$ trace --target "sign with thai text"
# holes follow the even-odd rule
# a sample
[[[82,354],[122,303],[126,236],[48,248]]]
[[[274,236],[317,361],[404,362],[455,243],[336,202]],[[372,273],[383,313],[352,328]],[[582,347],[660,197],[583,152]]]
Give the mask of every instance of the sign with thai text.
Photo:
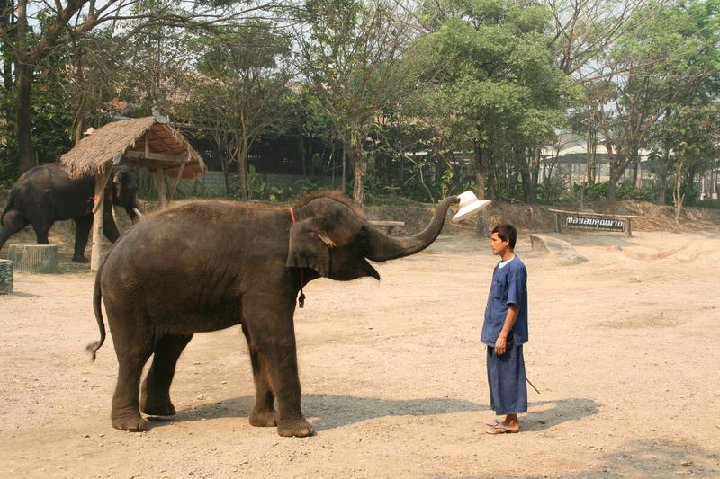
[[[566,224],[569,228],[599,231],[623,232],[625,227],[625,220],[618,219],[607,217],[593,217],[581,216],[566,216]]]

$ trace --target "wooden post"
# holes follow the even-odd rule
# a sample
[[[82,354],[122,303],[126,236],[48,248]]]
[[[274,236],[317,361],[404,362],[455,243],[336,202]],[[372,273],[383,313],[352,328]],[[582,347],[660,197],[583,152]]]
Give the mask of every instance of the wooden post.
[[[631,218],[627,217],[625,221],[626,221],[625,228],[625,236],[630,237],[632,236],[631,222]]]
[[[168,202],[167,198],[166,187],[165,176],[162,170],[156,170],[155,175],[159,204],[159,208],[163,209],[167,208]]]
[[[17,271],[32,273],[53,273],[57,271],[57,260],[58,244],[11,244],[8,253],[8,258],[12,263]]]
[[[559,213],[554,213],[554,232],[559,233],[561,232],[560,220]]]
[[[111,168],[107,167],[104,171],[97,175],[94,194],[94,209],[93,232],[93,240],[90,270],[97,271],[102,261],[107,243],[105,242],[103,225],[104,219],[103,199],[105,187],[111,175]]]
[[[7,295],[12,294],[13,290],[13,262],[9,260],[0,260],[0,295]]]
[[[478,220],[478,233],[481,238],[489,237],[490,233],[489,221],[488,220],[488,215],[485,209],[481,209],[478,215],[477,214]]]
[[[168,200],[168,204],[173,200],[176,193],[177,187],[184,171],[185,164],[183,163],[179,167],[170,189],[170,192]]]

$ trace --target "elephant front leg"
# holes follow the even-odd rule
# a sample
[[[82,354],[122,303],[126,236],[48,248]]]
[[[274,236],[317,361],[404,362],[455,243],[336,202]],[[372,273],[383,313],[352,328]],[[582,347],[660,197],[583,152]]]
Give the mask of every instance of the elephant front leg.
[[[301,409],[301,388],[298,373],[294,333],[288,338],[284,338],[278,341],[272,340],[267,345],[266,357],[270,365],[270,374],[272,387],[276,394],[278,405],[278,415],[277,426],[278,434],[284,437],[304,437],[311,436],[314,432],[313,428],[303,416]]]
[[[262,322],[251,322],[248,327],[251,355],[256,357],[253,367],[255,373],[257,401],[253,413],[256,419],[268,415],[272,408],[273,392],[277,402],[277,430],[279,435],[286,437],[310,437],[314,432],[310,423],[303,417],[301,409],[301,389],[297,367],[296,348],[292,316],[294,303],[289,304],[287,308],[282,308],[282,304],[263,304],[262,312],[250,317],[262,318]],[[255,353],[253,345],[257,347]]]
[[[155,349],[153,361],[141,389],[140,398],[140,409],[144,414],[164,416],[174,415],[176,411],[169,394],[170,387],[175,374],[177,360],[188,343],[192,339],[192,335],[165,335],[159,340]]]

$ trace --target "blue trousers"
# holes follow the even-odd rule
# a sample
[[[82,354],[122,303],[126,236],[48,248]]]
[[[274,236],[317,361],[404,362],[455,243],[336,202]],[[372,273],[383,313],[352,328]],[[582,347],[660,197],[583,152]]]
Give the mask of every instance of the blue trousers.
[[[522,345],[512,343],[505,354],[498,356],[491,345],[487,347],[487,368],[490,393],[490,407],[498,415],[527,412],[527,404],[526,373]]]

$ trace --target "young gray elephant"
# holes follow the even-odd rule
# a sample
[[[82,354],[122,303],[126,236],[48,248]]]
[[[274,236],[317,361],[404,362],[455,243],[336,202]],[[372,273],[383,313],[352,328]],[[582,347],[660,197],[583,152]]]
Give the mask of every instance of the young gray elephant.
[[[13,185],[0,221],[0,250],[10,237],[28,225],[34,229],[38,244],[49,244],[49,230],[55,221],[73,219],[76,223],[76,231],[74,255],[72,260],[76,262],[88,262],[84,254],[93,220],[95,177],[88,175],[77,179],[71,178],[65,165],[58,163],[38,165],[24,173]],[[113,204],[124,208],[134,224],[141,215],[138,203],[138,187],[134,175],[125,166],[115,172],[105,191],[104,200],[103,230],[106,237],[113,243],[121,236],[113,218],[111,210]]]
[[[307,437],[314,431],[301,412],[301,389],[298,373],[293,318],[297,295],[306,283],[320,277],[342,280],[370,277],[379,279],[379,274],[367,260],[382,262],[419,252],[432,243],[442,229],[449,204],[457,202],[457,197],[448,197],[440,203],[430,224],[416,236],[390,237],[374,227],[345,200],[338,197],[317,196],[292,209],[272,210],[245,207],[231,202],[194,202],[168,209],[145,219],[126,233],[113,247],[96,276],[94,302],[95,314],[101,335],[100,341],[87,346],[93,357],[106,338],[100,302],[104,304],[119,364],[119,374],[112,402],[112,426],[118,429],[137,431],[147,428],[140,411],[150,415],[170,415],[176,412],[169,395],[177,360],[194,333],[216,331],[239,323],[247,340],[256,388],[256,404],[249,418],[251,425],[262,427],[276,426],[280,436]],[[141,389],[139,383],[144,364],[154,352],[154,359]]]

